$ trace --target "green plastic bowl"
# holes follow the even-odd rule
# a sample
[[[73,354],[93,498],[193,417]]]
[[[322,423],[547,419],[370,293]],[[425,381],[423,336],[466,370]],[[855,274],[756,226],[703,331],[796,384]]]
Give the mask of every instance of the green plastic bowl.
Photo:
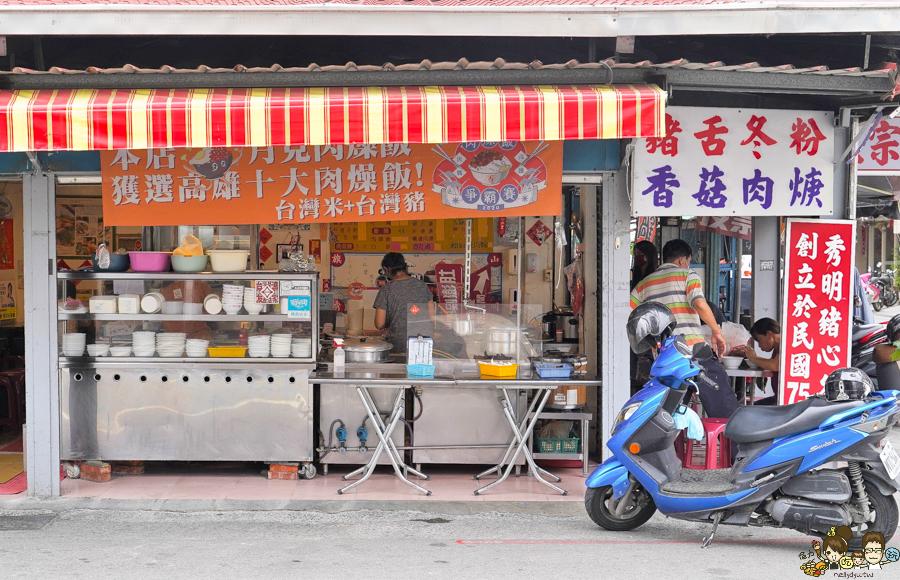
[[[189,273],[201,272],[205,270],[207,266],[208,258],[206,255],[189,256],[172,255],[171,259],[173,268],[176,272]]]

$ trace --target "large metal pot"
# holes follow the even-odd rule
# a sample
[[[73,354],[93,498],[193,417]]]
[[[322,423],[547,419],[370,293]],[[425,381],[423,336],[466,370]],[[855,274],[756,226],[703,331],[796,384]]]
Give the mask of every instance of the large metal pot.
[[[393,347],[392,344],[377,338],[362,337],[358,338],[349,338],[343,341],[343,349],[346,354],[345,356],[346,362],[359,363],[377,363],[389,361],[390,352]]]

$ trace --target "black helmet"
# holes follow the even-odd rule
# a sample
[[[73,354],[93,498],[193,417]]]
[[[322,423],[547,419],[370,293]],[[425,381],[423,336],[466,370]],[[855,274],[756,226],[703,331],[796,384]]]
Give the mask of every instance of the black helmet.
[[[833,371],[826,380],[824,387],[825,398],[831,402],[851,400],[864,400],[875,390],[873,382],[866,373],[854,366]]]
[[[900,340],[898,336],[900,333],[900,313],[891,318],[886,327],[887,342],[891,343]]]
[[[627,324],[627,333],[632,350],[636,353],[641,353],[657,347],[659,343],[671,334],[677,324],[674,315],[664,304],[657,302],[647,302],[638,306],[631,312]]]

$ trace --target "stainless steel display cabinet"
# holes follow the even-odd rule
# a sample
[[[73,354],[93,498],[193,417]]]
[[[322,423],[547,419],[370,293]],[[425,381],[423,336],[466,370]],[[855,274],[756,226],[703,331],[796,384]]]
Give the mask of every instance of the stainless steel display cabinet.
[[[294,338],[308,339],[312,346],[308,356],[233,357],[225,358],[176,356],[172,358],[159,357],[66,356],[64,351],[59,357],[61,458],[67,460],[197,460],[292,461],[308,463],[307,476],[313,472],[313,393],[309,379],[318,351],[318,275],[314,273],[284,273],[263,271],[235,273],[101,273],[58,272],[59,297],[63,298],[69,281],[90,285],[94,294],[167,292],[184,281],[202,281],[220,296],[222,284],[249,286],[249,281],[276,281],[280,292],[309,296],[310,311],[294,318],[278,311],[240,314],[80,313],[58,312],[59,345],[65,332],[85,332],[88,344],[101,340],[127,344],[132,330],[173,332],[182,325],[187,329],[208,328],[212,346],[236,346],[243,331],[251,335],[279,328],[290,330]]]

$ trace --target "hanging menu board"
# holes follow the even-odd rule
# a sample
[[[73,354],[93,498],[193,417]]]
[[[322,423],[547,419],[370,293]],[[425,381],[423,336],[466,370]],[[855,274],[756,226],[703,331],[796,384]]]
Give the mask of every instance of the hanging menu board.
[[[336,223],[331,225],[331,248],[333,252],[452,252],[465,250],[465,218],[452,220],[428,220],[350,223]],[[472,230],[472,251],[477,252],[491,251],[493,247],[493,234],[492,219],[486,218],[473,219]]]

